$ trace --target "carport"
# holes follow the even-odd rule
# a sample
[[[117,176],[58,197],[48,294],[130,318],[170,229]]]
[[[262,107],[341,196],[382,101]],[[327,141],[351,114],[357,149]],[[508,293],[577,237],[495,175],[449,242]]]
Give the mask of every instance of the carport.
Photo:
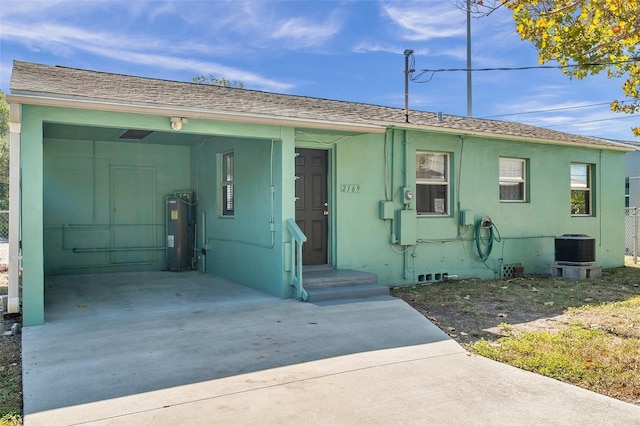
[[[12,103],[12,165],[19,164],[12,171],[12,207],[12,228],[11,271],[16,272],[20,259],[23,267],[22,308],[25,326],[41,324],[45,321],[45,279],[56,276],[129,272],[160,271],[167,269],[166,251],[175,243],[167,231],[167,196],[188,194],[193,217],[190,223],[191,244],[185,249],[193,252],[190,263],[180,270],[198,269],[257,289],[281,298],[291,297],[290,277],[283,270],[283,239],[290,234],[281,225],[281,176],[277,174],[283,161],[281,130],[248,125],[225,124],[204,120],[189,122],[189,126],[175,125],[173,110],[100,104],[97,111],[84,109],[85,103],[54,101],[39,97],[36,105]],[[230,151],[243,161],[243,190],[234,196],[234,203],[248,207],[231,218],[221,215],[221,157]],[[16,291],[10,291],[10,305],[14,310],[20,307]],[[246,268],[246,258],[259,259],[259,267]],[[17,279],[10,276],[10,290],[17,290]],[[291,135],[289,156],[293,159],[293,139]],[[293,195],[288,198],[293,208]],[[59,102],[71,107],[57,106]]]
[[[174,193],[194,192],[197,183],[192,182],[192,157],[199,146],[214,138],[209,136],[122,128],[43,123],[43,221],[44,275],[156,270],[166,269],[165,197]]]

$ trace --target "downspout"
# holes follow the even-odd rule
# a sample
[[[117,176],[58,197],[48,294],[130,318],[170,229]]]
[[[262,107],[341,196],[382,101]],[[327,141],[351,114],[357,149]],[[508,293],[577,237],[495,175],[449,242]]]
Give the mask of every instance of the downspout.
[[[20,253],[21,246],[20,235],[20,220],[21,198],[20,188],[21,142],[21,104],[17,104],[11,103],[10,108],[9,121],[10,129],[9,176],[10,180],[9,195],[9,254],[8,313],[20,313],[19,287],[19,273],[21,256]]]
[[[405,129],[403,132],[404,133],[403,140],[403,185],[404,187],[408,187],[408,173],[407,169],[408,161],[408,130]],[[405,204],[404,201],[404,197],[403,200],[403,204]]]
[[[599,206],[595,213],[596,213],[599,218],[599,236],[598,240],[599,242],[598,246],[602,248],[603,228],[603,217],[604,215],[602,209],[602,161],[603,151],[601,148],[599,151],[599,156],[598,165],[595,171],[597,182],[598,187],[596,191],[596,201]]]
[[[391,131],[392,132],[391,137],[391,171],[390,188],[391,188],[389,201],[394,201],[395,188],[394,184],[395,182],[395,137],[396,131],[394,127]],[[391,233],[390,240],[391,244],[395,244],[396,240],[396,236],[394,219],[392,219],[391,224]]]
[[[408,172],[407,168],[408,162],[408,130],[405,129],[403,132],[404,133],[403,138],[403,187],[406,188],[408,187]],[[404,250],[403,258],[404,260],[404,268],[403,266],[404,274],[404,279],[407,280],[408,278],[408,269],[409,257],[408,250]],[[403,204],[403,209],[407,209],[407,204],[405,203],[404,194],[401,194],[401,200]]]
[[[390,146],[391,147],[387,147],[389,157],[387,157],[389,160],[387,164],[385,165],[389,174],[389,180],[384,183],[390,186],[385,189],[385,199],[388,201],[393,201],[393,192],[394,188],[393,184],[394,180],[393,181],[394,164],[393,166],[395,139],[395,130],[392,128],[388,128],[387,133],[385,137],[385,142],[389,142],[389,132],[390,134]],[[389,153],[389,148],[391,149]]]

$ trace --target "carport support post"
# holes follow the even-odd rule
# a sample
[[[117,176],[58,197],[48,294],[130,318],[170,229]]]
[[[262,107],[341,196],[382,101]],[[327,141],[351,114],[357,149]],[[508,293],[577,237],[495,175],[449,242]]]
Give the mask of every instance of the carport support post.
[[[20,157],[21,131],[21,104],[10,104],[10,129],[9,176],[10,180],[9,195],[9,269],[8,304],[7,308],[9,313],[19,313],[20,309],[19,292],[20,245],[20,165],[21,161]]]
[[[22,105],[21,112],[22,123],[21,128],[20,156],[21,168],[26,173],[21,173],[21,203],[20,207],[22,268],[22,313],[23,323],[25,327],[44,324],[44,262],[43,239],[43,126],[47,111],[45,108],[28,105]]]

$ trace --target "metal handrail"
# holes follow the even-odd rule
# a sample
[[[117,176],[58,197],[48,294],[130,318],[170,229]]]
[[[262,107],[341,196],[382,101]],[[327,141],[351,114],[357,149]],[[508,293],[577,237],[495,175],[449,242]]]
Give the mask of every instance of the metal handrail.
[[[307,241],[307,237],[298,226],[294,219],[290,218],[287,221],[287,228],[292,237],[294,245],[294,256],[292,256],[292,269],[294,272],[290,285],[295,287],[296,291],[296,298],[297,298],[303,301],[308,301],[308,294],[303,286],[302,271],[302,244]]]

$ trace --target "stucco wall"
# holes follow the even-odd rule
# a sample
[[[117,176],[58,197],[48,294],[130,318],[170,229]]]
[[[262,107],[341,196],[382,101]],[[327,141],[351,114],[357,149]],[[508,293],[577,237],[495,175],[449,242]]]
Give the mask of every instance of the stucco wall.
[[[381,282],[388,285],[415,283],[444,273],[462,278],[477,277],[485,279],[499,276],[503,265],[521,263],[526,273],[549,273],[548,265],[554,261],[554,237],[563,234],[586,234],[596,239],[597,263],[604,267],[622,266],[623,260],[624,210],[624,153],[518,142],[501,141],[413,132],[408,132],[406,139],[403,131],[397,131],[386,140],[388,162],[384,161],[385,141],[383,136],[361,136],[342,141],[336,145],[336,235],[335,239],[338,267],[364,269],[377,273]],[[415,154],[417,150],[444,152],[451,154],[450,214],[445,216],[418,216],[415,222],[416,245],[408,246],[393,245],[389,243],[397,229],[397,220],[383,220],[379,218],[379,202],[386,199],[391,192],[395,210],[403,209],[400,199],[406,171],[406,186],[415,189]],[[499,202],[498,167],[500,157],[526,158],[528,165],[528,201],[523,203]],[[593,164],[594,215],[590,217],[572,217],[570,213],[570,165],[572,161]],[[501,234],[501,242],[494,242],[492,253],[485,266],[480,260],[475,246],[473,226],[459,226],[459,214],[462,209],[473,213],[474,222],[489,215]],[[340,184],[359,184],[359,193],[340,192]],[[413,201],[408,207],[415,208]]]
[[[282,201],[283,185],[282,173],[283,153],[283,141],[277,140],[230,138],[213,138],[199,147],[193,158],[194,180],[198,182],[200,198],[198,205],[198,223],[202,224],[202,215],[204,211],[206,227],[204,241],[206,249],[206,271],[281,297],[290,297],[290,288],[283,278],[283,240],[287,234],[284,229]],[[234,191],[235,207],[233,216],[223,216],[221,210],[220,155],[233,151],[234,161]],[[290,140],[287,161],[293,162],[293,144]],[[203,236],[201,228],[198,233],[199,247],[202,247]],[[287,185],[294,185],[289,177]],[[293,197],[289,194],[289,201],[293,203]]]
[[[165,251],[158,248],[165,246],[165,196],[190,187],[189,146],[169,145],[156,145],[128,142],[44,139],[44,265],[46,274],[70,274],[90,272],[114,272],[126,270],[160,270],[166,268]],[[130,252],[125,248],[136,248]]]
[[[387,135],[303,130],[275,126],[190,119],[179,134],[194,136],[194,143],[122,143],[91,138],[72,141],[59,136],[42,139],[45,122],[76,126],[146,129],[171,134],[168,117],[24,106],[22,133],[22,183],[23,301],[25,326],[44,322],[44,273],[88,272],[96,265],[110,265],[102,271],[124,269],[124,263],[141,262],[127,267],[163,269],[162,255],[138,254],[79,254],[72,251],[74,247],[106,244],[105,229],[63,232],[63,225],[111,225],[123,200],[129,219],[143,221],[133,232],[116,234],[117,243],[164,243],[164,194],[188,188],[198,192],[198,248],[206,248],[206,271],[282,297],[291,297],[291,259],[286,249],[292,238],[286,228],[287,218],[295,218],[295,147],[303,147],[329,150],[329,260],[333,266],[374,272],[385,285],[410,284],[448,276],[494,278],[503,264],[521,263],[526,273],[548,273],[548,264],[554,260],[554,237],[566,233],[586,234],[596,238],[597,263],[605,268],[623,265],[624,239],[624,153],[582,148],[485,139],[400,130],[389,131]],[[410,212],[400,230],[395,214],[402,209],[415,209],[414,202],[402,203],[402,188],[415,189],[415,155],[418,150],[449,153],[451,160],[449,215],[434,217],[416,217]],[[527,159],[528,198],[526,203],[503,203],[498,200],[498,163],[501,156]],[[572,217],[570,213],[570,162],[593,164],[593,217]],[[480,261],[475,247],[473,226],[459,226],[460,211],[469,211],[473,222],[488,214],[501,233],[501,242],[495,242],[486,266]],[[236,211],[233,218],[221,217],[219,155],[233,149],[236,163]],[[398,243],[399,232],[407,227],[417,243],[403,246]],[[394,219],[380,219],[380,201],[390,201]],[[202,238],[202,212],[206,217],[206,232]],[[126,186],[127,179],[146,183]],[[138,210],[137,193],[144,208]],[[107,236],[113,241],[113,228]]]

